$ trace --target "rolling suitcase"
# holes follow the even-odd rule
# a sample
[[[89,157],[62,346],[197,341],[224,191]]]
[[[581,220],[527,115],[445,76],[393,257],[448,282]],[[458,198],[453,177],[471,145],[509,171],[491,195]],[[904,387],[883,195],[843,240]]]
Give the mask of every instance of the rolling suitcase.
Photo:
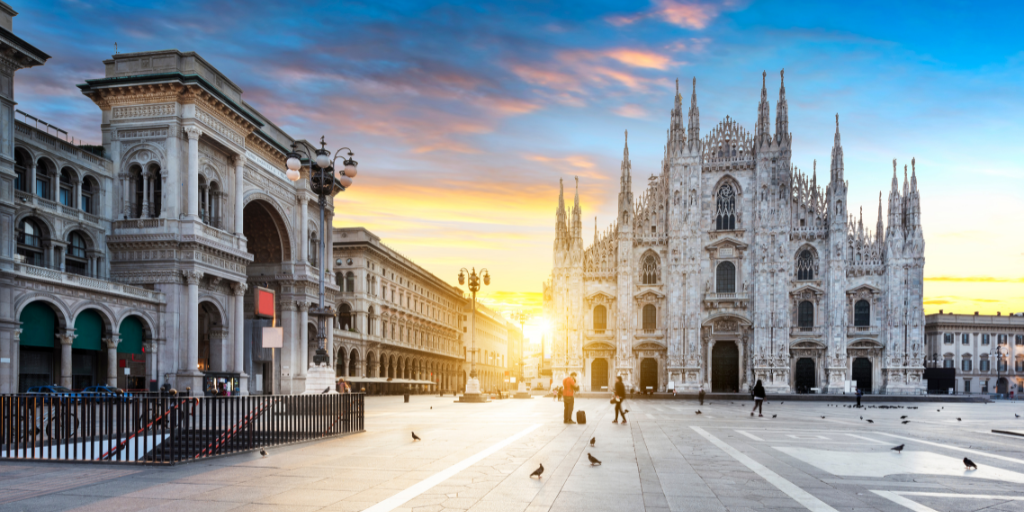
[[[577,424],[586,424],[586,418],[585,411],[579,409],[576,413],[576,420]]]

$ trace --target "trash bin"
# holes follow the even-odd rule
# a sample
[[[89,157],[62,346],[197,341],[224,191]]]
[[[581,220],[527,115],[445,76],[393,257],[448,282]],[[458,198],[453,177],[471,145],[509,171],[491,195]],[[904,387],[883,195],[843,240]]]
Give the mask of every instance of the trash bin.
[[[407,393],[405,394],[404,395],[404,402],[407,403],[409,402],[410,395]]]

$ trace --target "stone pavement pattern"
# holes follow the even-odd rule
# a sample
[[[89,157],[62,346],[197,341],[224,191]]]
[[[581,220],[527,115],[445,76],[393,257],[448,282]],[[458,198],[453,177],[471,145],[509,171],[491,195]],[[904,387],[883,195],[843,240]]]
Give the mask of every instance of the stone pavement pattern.
[[[990,429],[1024,429],[1024,403],[964,404],[905,404],[919,409],[851,409],[807,402],[767,403],[764,418],[749,417],[749,401],[718,401],[699,407],[695,402],[678,400],[628,400],[629,424],[612,424],[613,411],[605,399],[578,399],[590,422],[586,425],[562,425],[560,404],[548,398],[496,401],[485,404],[454,404],[450,398],[416,396],[406,405],[400,397],[370,397],[367,401],[367,432],[349,437],[272,449],[268,458],[247,454],[170,467],[0,462],[0,510],[134,511],[139,510],[240,511],[250,510],[325,511],[395,510],[405,512],[469,511],[832,511],[1024,511],[1024,438],[992,434]],[[531,428],[526,434],[461,469],[454,466]],[[959,461],[966,455],[980,465],[978,472],[965,472]],[[528,476],[541,462],[546,469],[540,481]],[[441,473],[452,475],[431,486],[421,483]],[[384,507],[402,491],[415,496]],[[901,442],[907,445],[902,455],[888,450]],[[601,466],[590,466],[587,452],[604,462]],[[409,431],[415,431],[424,441],[414,443]],[[908,415],[911,423],[900,424],[900,415]],[[596,448],[587,443],[596,435]]]

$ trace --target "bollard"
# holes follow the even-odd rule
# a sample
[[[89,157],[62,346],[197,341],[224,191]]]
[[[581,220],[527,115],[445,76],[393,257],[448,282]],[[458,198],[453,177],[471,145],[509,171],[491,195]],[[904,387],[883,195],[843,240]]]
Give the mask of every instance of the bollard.
[[[409,400],[410,396],[407,392],[405,395],[404,393],[404,403],[409,403]]]

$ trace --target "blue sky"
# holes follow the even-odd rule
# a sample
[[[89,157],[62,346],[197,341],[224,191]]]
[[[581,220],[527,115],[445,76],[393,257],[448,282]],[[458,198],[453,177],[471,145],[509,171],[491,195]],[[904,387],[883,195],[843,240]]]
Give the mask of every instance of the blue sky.
[[[785,68],[795,165],[809,171],[815,158],[827,169],[835,116],[839,112],[851,206],[864,205],[866,224],[874,225],[879,190],[888,193],[894,157],[901,167],[916,156],[926,240],[926,310],[1024,311],[1024,161],[1020,142],[1024,134],[1024,38],[1020,37],[1021,2],[690,2],[675,0],[644,2],[319,2],[15,0],[15,33],[54,57],[46,66],[17,73],[18,106],[90,142],[99,139],[99,111],[73,85],[100,75],[117,42],[122,53],[171,48],[198,52],[245,90],[244,98],[294,136],[314,139],[325,133],[330,144],[355,148],[361,171],[356,185],[339,200],[339,225],[366,225],[395,247],[453,283],[459,266],[487,266],[495,277],[489,299],[496,304],[537,303],[541,282],[549,272],[558,179],[580,175],[586,233],[612,220],[624,129],[629,129],[636,191],[659,167],[677,77],[686,93],[696,75],[703,136],[727,114],[753,130],[762,71],[766,69],[773,116],[781,69]]]

